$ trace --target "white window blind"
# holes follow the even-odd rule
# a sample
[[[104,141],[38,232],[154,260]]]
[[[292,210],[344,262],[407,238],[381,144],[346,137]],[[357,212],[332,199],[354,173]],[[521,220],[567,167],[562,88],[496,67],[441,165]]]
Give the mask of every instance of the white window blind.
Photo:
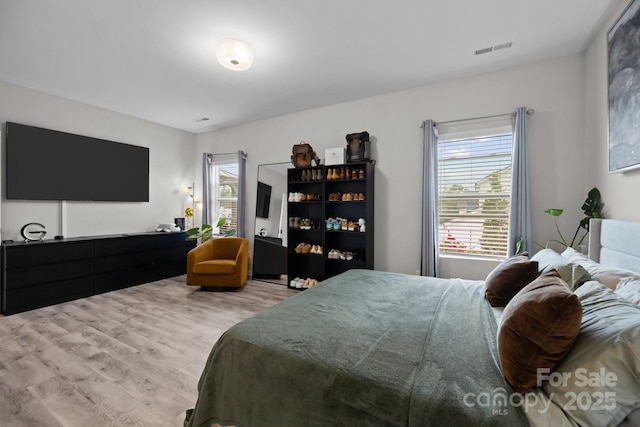
[[[439,249],[441,254],[464,254],[497,257],[505,257],[507,253],[508,222],[511,181],[512,133],[502,133],[496,135],[449,139],[444,135],[438,142],[438,175]]]
[[[222,234],[230,230],[237,230],[238,190],[238,163],[235,161],[228,163],[216,164],[212,166],[213,206],[213,218],[214,226],[221,217],[227,219],[226,223],[218,230],[213,231]]]

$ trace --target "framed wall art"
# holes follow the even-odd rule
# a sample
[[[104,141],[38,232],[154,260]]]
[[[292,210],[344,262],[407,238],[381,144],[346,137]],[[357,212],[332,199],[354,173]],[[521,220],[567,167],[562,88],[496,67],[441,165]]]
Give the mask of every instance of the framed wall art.
[[[624,172],[640,168],[640,0],[633,0],[627,7],[612,27],[607,34],[608,82],[609,125],[609,173]]]

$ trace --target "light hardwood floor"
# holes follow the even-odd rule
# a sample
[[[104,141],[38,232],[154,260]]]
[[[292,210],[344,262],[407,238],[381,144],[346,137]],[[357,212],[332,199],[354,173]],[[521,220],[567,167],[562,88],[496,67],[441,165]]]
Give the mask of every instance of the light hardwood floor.
[[[182,426],[185,410],[194,406],[197,396],[197,382],[213,344],[224,331],[234,324],[297,293],[285,286],[251,280],[240,291],[212,292],[185,286],[185,276],[172,278],[0,318],[0,427],[23,426]]]

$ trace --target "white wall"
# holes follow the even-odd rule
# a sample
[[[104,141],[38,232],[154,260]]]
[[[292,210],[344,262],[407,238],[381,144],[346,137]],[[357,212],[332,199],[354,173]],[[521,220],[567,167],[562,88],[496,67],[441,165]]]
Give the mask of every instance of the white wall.
[[[321,156],[326,148],[345,146],[345,134],[367,130],[373,136],[373,157],[377,160],[375,180],[376,191],[375,212],[376,218],[375,269],[414,274],[420,266],[420,248],[422,151],[422,130],[417,126],[424,118],[442,121],[513,112],[519,106],[534,108],[537,112],[529,118],[529,143],[531,167],[534,239],[542,242],[556,237],[551,218],[542,212],[550,207],[567,209],[560,222],[566,234],[571,234],[581,215],[580,207],[584,199],[583,166],[579,160],[584,147],[584,55],[574,55],[545,62],[466,79],[439,83],[415,89],[297,113],[198,135],[196,139],[196,159],[202,152],[221,153],[242,149],[247,150],[247,213],[255,212],[257,164],[289,161],[292,145],[302,140],[310,143]],[[470,263],[465,260],[444,260],[442,277],[484,278],[496,263]],[[251,216],[247,222],[249,237],[253,221]]]
[[[419,267],[420,249],[422,150],[422,131],[417,125],[426,118],[443,121],[511,112],[518,106],[534,107],[536,114],[529,117],[529,141],[532,188],[534,240],[542,242],[556,237],[552,221],[543,211],[549,207],[565,208],[565,214],[559,219],[564,235],[572,234],[581,215],[580,207],[589,187],[599,185],[607,204],[607,212],[619,217],[638,217],[632,212],[638,203],[623,197],[639,182],[638,174],[606,175],[606,69],[604,35],[600,34],[585,55],[575,55],[460,80],[439,83],[410,90],[297,113],[195,136],[191,134],[61,98],[0,83],[0,122],[12,121],[144,146],[151,148],[151,183],[149,203],[111,203],[67,202],[67,236],[123,233],[153,230],[158,222],[168,222],[182,214],[189,201],[180,190],[195,181],[197,189],[201,189],[201,152],[224,153],[243,149],[247,151],[247,235],[252,238],[258,164],[289,161],[292,145],[302,140],[309,142],[322,157],[325,148],[345,146],[345,134],[367,130],[373,137],[373,156],[376,160],[376,269],[414,274]],[[51,235],[61,234],[60,202],[3,201],[0,210],[2,239],[17,239],[20,227],[30,221],[43,222]],[[495,263],[444,259],[442,265],[442,277],[484,278]],[[584,158],[594,174],[581,162]]]
[[[586,189],[596,186],[600,189],[605,204],[604,211],[605,217],[638,221],[640,217],[640,200],[637,196],[640,185],[640,170],[626,173],[608,174],[608,118],[607,43],[606,33],[624,9],[626,4],[620,7],[603,27],[586,52],[586,80],[585,84],[586,106],[585,143],[586,141],[584,179]]]
[[[66,228],[65,237],[127,233],[155,230],[158,223],[173,222],[174,217],[181,217],[190,200],[179,190],[193,182],[194,148],[195,135],[91,106],[0,82],[0,120],[4,131],[4,124],[9,121],[147,147],[150,149],[150,203],[84,202],[66,202]],[[5,200],[4,191],[0,209],[2,239],[20,240],[20,227],[29,222],[40,222],[47,228],[47,239],[64,232],[61,211],[61,202]]]

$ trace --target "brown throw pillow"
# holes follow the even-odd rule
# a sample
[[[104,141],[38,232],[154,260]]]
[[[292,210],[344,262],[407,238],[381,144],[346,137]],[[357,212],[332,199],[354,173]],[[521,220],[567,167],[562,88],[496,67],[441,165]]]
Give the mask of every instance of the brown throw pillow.
[[[485,294],[492,307],[505,307],[514,296],[524,287],[536,278],[538,274],[538,263],[529,259],[527,252],[510,257],[503,261],[491,271],[485,280]]]
[[[579,332],[582,318],[582,307],[578,298],[560,277],[556,270],[544,274],[522,289],[509,303],[504,309],[501,322],[498,329],[498,349],[503,375],[516,392],[525,392],[533,388],[538,384],[538,369],[548,369],[547,374],[552,371],[570,350]]]

